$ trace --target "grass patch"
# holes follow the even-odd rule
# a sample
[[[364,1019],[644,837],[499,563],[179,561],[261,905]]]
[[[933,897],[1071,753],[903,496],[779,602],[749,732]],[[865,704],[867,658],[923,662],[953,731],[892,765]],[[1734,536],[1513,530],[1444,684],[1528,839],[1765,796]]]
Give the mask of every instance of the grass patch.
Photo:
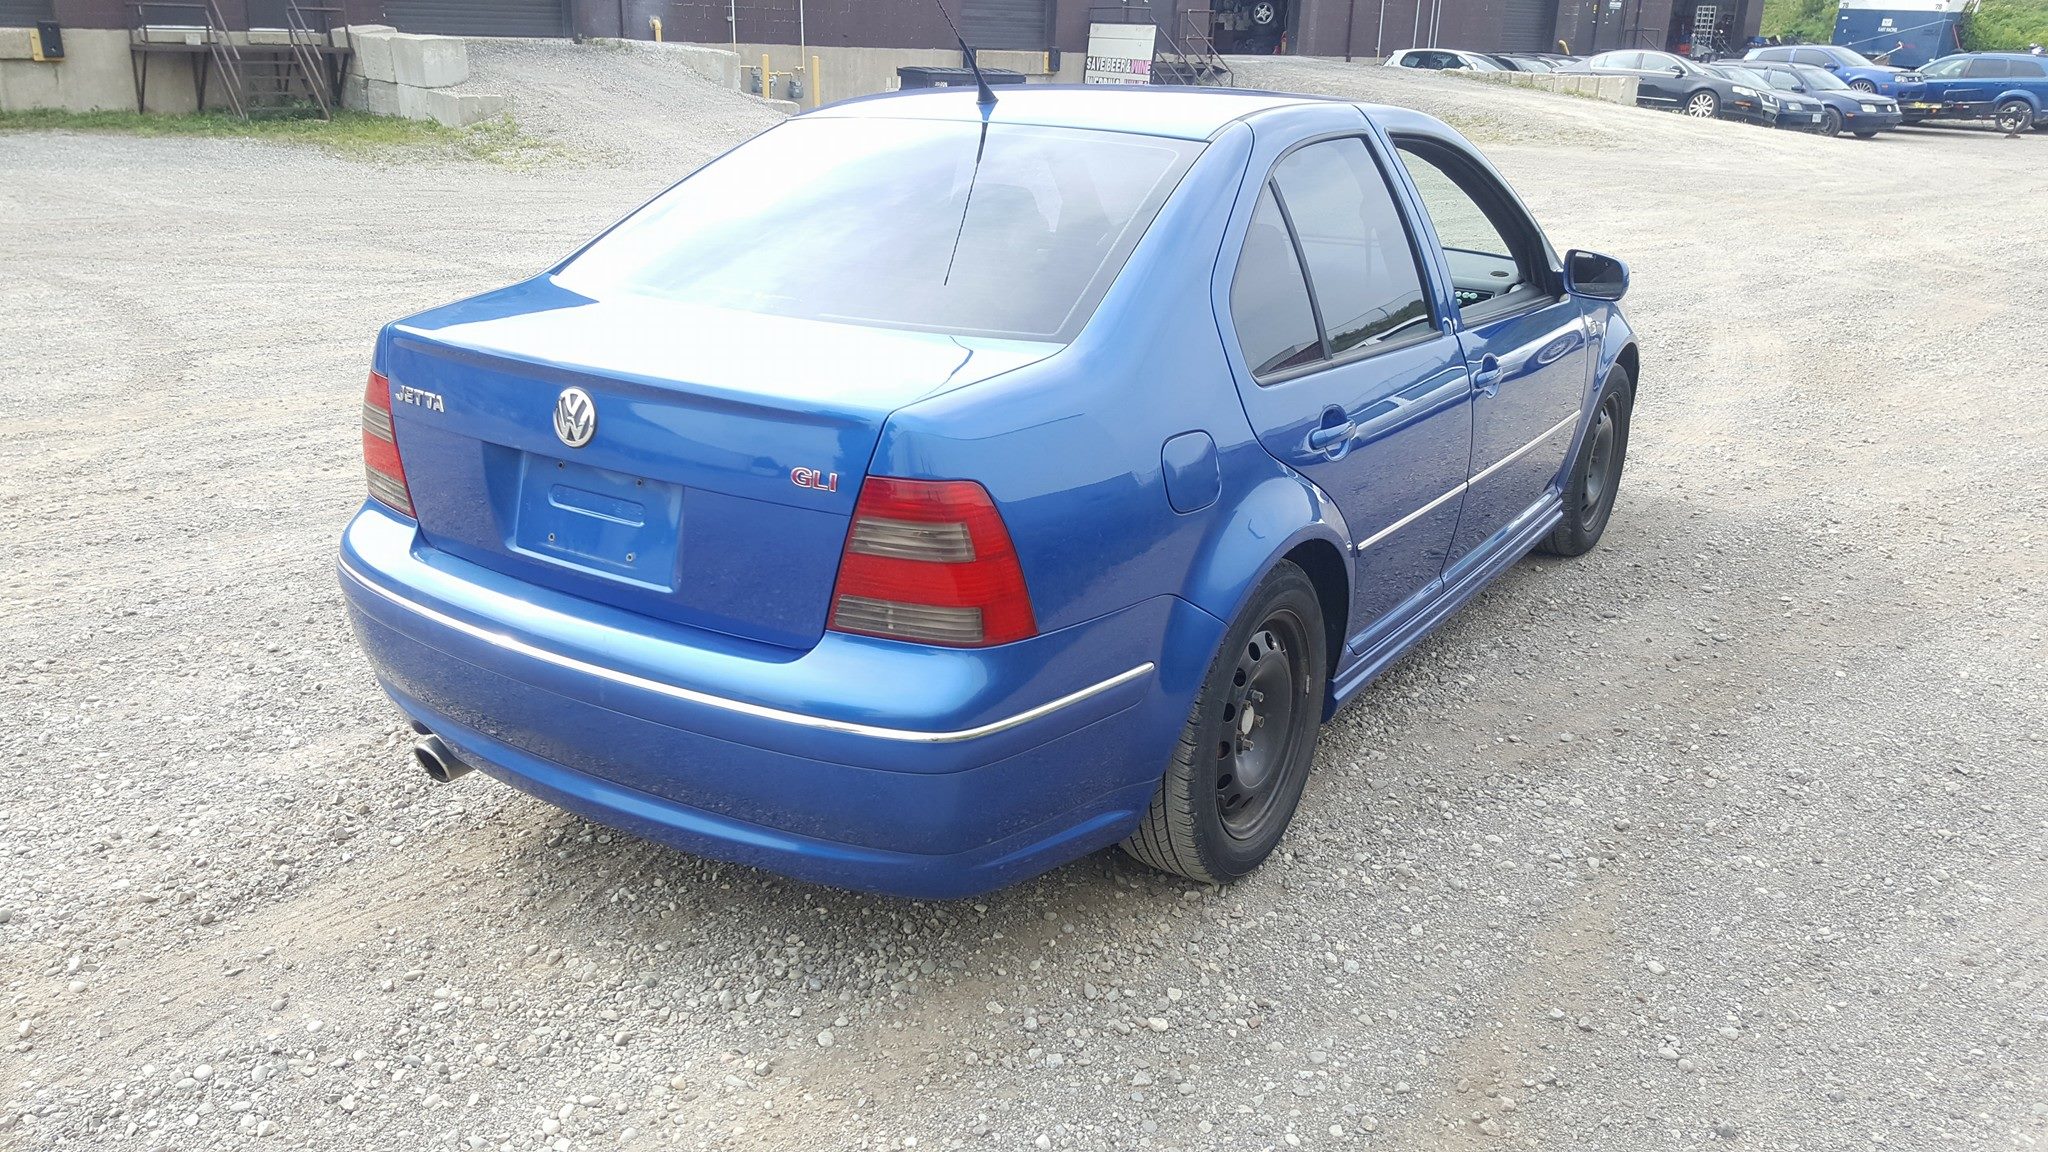
[[[560,155],[559,148],[521,133],[508,116],[461,128],[449,128],[435,123],[342,110],[327,122],[313,117],[268,117],[244,121],[223,113],[168,115],[121,111],[77,112],[38,109],[0,112],[0,131],[66,131],[154,137],[187,137],[258,140],[317,146],[358,160],[428,156],[513,165],[534,163]]]

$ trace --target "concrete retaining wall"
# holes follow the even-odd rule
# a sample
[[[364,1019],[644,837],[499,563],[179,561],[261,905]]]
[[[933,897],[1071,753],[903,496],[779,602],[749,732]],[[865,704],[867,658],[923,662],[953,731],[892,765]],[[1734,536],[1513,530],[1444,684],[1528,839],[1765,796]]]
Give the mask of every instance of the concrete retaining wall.
[[[1637,78],[1561,72],[1553,73],[1498,72],[1486,73],[1460,70],[1445,74],[1486,82],[1582,96],[1625,105],[1635,105],[1639,84]]]
[[[811,45],[806,52],[791,44],[770,45],[741,43],[737,48],[740,91],[756,94],[755,81],[764,53],[769,59],[770,72],[798,75],[804,90],[797,103],[804,108],[848,98],[895,90],[898,85],[897,68],[907,66],[959,67],[962,54],[956,49],[904,49]],[[981,51],[977,58],[983,67],[1023,72],[1029,82],[1079,83],[1084,62],[1080,54],[1066,54],[1058,72],[1050,71],[1048,53],[1020,51]],[[779,75],[774,81],[773,97],[785,99],[789,96],[788,79]],[[809,76],[811,55],[818,58],[818,77]],[[703,47],[732,51],[731,45],[707,45]]]
[[[66,28],[63,33],[66,59],[42,64],[4,50],[0,50],[0,110],[52,109],[75,112],[135,110],[136,97],[127,30],[121,29]],[[151,58],[146,89],[146,107],[150,112],[191,113],[197,108],[191,59],[161,53]],[[208,108],[227,107],[227,95],[215,76],[208,84]],[[0,49],[27,34],[22,29],[0,29]]]

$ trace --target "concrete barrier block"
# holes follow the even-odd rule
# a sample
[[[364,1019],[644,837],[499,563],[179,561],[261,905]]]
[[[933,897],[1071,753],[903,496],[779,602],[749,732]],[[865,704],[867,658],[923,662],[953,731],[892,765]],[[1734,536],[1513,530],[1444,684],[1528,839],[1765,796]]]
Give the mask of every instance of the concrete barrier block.
[[[448,127],[464,127],[501,114],[506,110],[507,100],[501,95],[473,93],[456,93],[438,89],[409,88],[404,90],[415,94],[412,99],[423,114],[412,118],[432,120]]]
[[[362,77],[361,81],[364,86],[362,110],[375,115],[400,116],[406,115],[401,102],[401,86],[390,82]]]
[[[343,79],[341,95],[341,107],[352,110],[367,111],[368,99],[367,91],[368,81],[359,75],[351,74]]]
[[[32,42],[33,30],[25,28],[10,28],[0,28],[0,60],[29,60],[33,58]]]
[[[397,33],[390,38],[392,60],[396,82],[420,88],[441,88],[461,84],[469,78],[470,70],[465,43],[457,38]]]
[[[362,32],[353,38],[354,46],[355,70],[369,80],[389,84],[396,83],[397,79],[393,58],[392,38],[398,34],[394,32]]]

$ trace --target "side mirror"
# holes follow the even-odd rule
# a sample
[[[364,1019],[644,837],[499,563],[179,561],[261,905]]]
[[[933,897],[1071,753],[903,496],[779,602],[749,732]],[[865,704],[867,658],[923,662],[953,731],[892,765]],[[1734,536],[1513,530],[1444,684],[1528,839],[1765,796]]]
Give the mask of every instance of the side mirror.
[[[1612,257],[1588,251],[1574,249],[1566,253],[1564,261],[1564,278],[1567,291],[1573,294],[1598,299],[1613,301],[1621,299],[1629,287],[1629,272],[1625,263]]]
[[[1685,74],[1685,71],[1682,67],[1674,66],[1671,70],[1671,76],[1682,78]]]

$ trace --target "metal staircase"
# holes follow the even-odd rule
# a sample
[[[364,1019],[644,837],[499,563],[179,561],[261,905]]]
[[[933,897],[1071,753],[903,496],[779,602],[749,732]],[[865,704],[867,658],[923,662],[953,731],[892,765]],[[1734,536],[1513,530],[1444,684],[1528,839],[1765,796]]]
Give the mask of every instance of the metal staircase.
[[[1089,8],[1090,23],[1149,23],[1156,29],[1156,46],[1150,76],[1154,85],[1229,86],[1232,72],[1216,50],[1213,39],[1214,11],[1207,7],[1180,9],[1178,0],[1163,0],[1157,5],[1141,0],[1113,5],[1099,5]]]
[[[131,34],[131,60],[134,71],[138,112],[144,112],[150,59],[162,55],[184,55],[191,61],[196,107],[205,112],[210,78],[215,76],[234,116],[312,114],[328,120],[339,105],[349,48],[344,27],[342,43],[335,42],[334,31],[343,14],[341,7],[282,0],[283,28],[262,30],[283,36],[281,42],[268,42],[250,34],[237,44],[215,0],[137,0]]]

